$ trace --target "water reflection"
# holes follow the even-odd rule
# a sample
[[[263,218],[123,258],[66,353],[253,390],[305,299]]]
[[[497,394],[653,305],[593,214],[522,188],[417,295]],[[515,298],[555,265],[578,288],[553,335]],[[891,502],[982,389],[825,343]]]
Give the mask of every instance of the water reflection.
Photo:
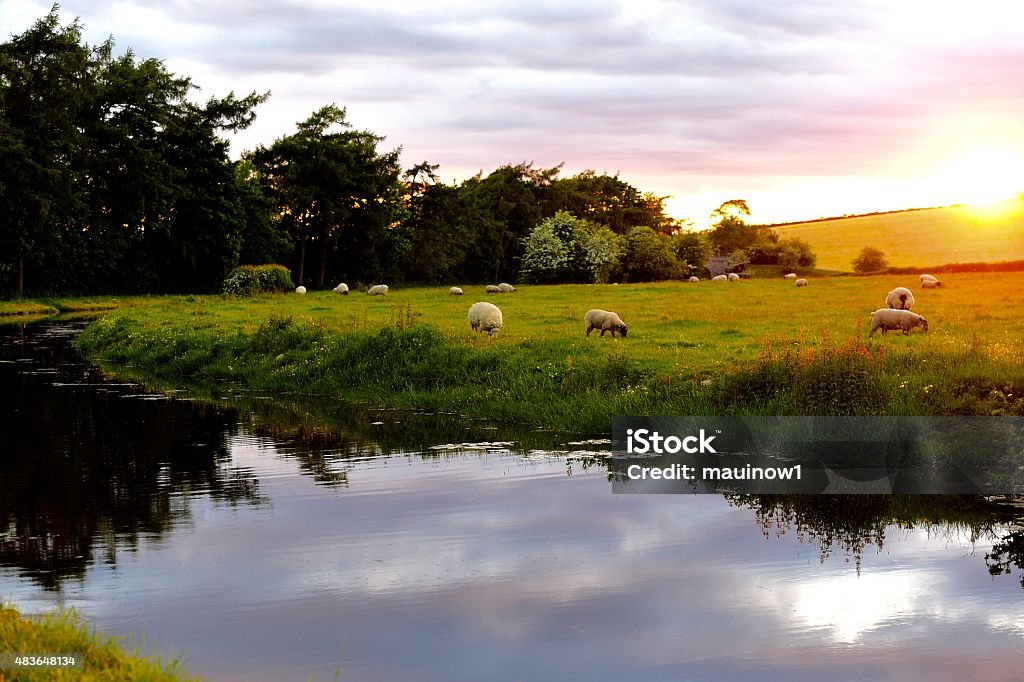
[[[96,626],[173,647],[210,678],[230,680],[332,679],[339,668],[343,679],[776,679],[780,680],[943,679],[1016,679],[1024,652],[1023,594],[1015,580],[995,576],[1021,567],[1021,508],[982,498],[612,496],[601,442],[576,441],[551,432],[499,431],[487,423],[326,404],[310,412],[227,387],[233,407],[162,399],[130,386],[105,384],[55,339],[29,334],[6,344],[0,371],[5,386],[0,439],[1,594],[33,609],[60,599],[81,608]]]

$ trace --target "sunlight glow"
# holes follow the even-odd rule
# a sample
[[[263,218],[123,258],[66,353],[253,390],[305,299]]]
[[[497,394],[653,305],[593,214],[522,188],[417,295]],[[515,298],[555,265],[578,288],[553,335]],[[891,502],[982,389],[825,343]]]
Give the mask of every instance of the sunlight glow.
[[[974,206],[983,206],[1006,200],[1020,193],[1024,188],[1024,159],[1007,150],[993,147],[985,147],[971,150],[941,170],[934,178],[938,191],[951,202],[965,203]]]

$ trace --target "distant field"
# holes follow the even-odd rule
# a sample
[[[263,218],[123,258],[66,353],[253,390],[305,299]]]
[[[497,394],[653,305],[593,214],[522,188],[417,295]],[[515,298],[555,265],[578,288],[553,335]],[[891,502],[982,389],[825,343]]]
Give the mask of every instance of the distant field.
[[[818,258],[817,267],[824,269],[852,271],[851,263],[866,245],[882,250],[891,266],[899,267],[918,266],[925,267],[951,263],[1012,261],[1024,259],[1024,201],[1013,200],[987,208],[977,208],[964,206],[930,209],[794,224],[774,228],[782,237],[798,237],[810,243]]]

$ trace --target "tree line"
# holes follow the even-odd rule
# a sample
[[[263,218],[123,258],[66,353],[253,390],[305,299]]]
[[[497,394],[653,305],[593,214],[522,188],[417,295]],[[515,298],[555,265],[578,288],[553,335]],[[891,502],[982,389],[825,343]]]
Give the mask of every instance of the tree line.
[[[665,213],[665,198],[637,189],[617,176],[588,171],[562,178],[561,167],[537,168],[531,163],[508,164],[458,183],[446,184],[437,177],[438,166],[425,161],[403,170],[399,148],[388,149],[382,136],[352,127],[343,108],[330,103],[297,124],[294,132],[231,160],[226,134],[248,127],[270,92],[192,101],[192,79],[169,72],[160,60],[115,53],[112,38],[94,47],[84,43],[78,20],[62,25],[55,5],[46,16],[0,46],[0,288],[7,292],[216,292],[227,273],[238,264],[282,263],[290,268],[296,281],[319,289],[340,278],[350,282],[390,281],[455,282],[514,280],[553,281],[666,278],[690,274],[712,253],[729,253],[739,268],[767,250],[779,259],[778,236],[744,222],[745,202],[726,202],[713,231],[697,234]],[[568,244],[577,265],[543,269],[526,256],[530,246],[566,215],[582,226],[592,253]]]

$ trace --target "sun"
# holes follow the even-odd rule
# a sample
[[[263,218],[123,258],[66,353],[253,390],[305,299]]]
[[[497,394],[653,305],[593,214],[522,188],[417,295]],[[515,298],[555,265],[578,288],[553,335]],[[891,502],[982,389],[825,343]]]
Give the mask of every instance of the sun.
[[[1009,199],[1018,195],[1024,190],[1024,158],[1007,149],[995,147],[978,147],[967,152],[940,170],[934,178],[937,192],[951,202],[979,206],[991,204]]]

